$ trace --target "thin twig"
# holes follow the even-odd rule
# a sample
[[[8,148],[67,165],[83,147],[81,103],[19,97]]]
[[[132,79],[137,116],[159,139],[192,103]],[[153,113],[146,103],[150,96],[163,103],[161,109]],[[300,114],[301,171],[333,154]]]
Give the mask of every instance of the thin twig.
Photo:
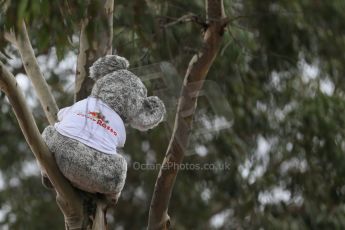
[[[178,24],[189,22],[193,22],[199,25],[200,25],[205,28],[207,25],[205,21],[201,19],[202,18],[197,15],[192,13],[187,13],[189,14],[184,15],[179,18],[166,17],[162,17],[160,18],[165,18],[173,21],[163,25],[164,28],[167,28],[175,25]]]
[[[4,33],[4,37],[7,41],[11,43],[15,46],[17,45],[17,43],[14,32],[13,31],[13,30],[9,31],[8,31]]]

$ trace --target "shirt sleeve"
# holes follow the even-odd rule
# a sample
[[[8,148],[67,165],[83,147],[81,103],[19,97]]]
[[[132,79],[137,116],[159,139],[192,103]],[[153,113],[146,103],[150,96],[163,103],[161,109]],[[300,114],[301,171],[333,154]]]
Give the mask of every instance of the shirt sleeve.
[[[126,140],[126,133],[125,128],[122,124],[122,126],[119,126],[118,135],[118,143],[117,143],[119,147],[124,147]]]
[[[57,115],[58,119],[58,121],[62,121],[63,118],[68,111],[71,107],[66,107],[61,109],[60,109]]]

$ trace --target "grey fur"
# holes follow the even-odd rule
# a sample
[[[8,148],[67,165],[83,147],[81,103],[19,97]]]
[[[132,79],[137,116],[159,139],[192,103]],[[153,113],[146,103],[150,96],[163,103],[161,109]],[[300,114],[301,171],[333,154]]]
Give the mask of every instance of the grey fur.
[[[98,79],[103,77],[109,73],[111,73],[115,71],[123,69],[127,69],[129,67],[129,63],[128,60],[122,57],[115,55],[107,55],[107,56],[100,58],[91,66],[90,71],[90,77],[94,80],[98,80]]]
[[[119,154],[111,155],[105,154],[87,146],[80,142],[68,137],[66,137],[58,133],[53,126],[48,126],[42,134],[42,136],[49,149],[54,155],[57,164],[60,170],[67,179],[76,187],[80,189],[91,193],[114,194],[119,194],[124,186],[127,169],[127,164],[124,158]]]
[[[125,123],[129,123],[134,128],[143,131],[153,128],[162,121],[166,112],[163,102],[157,97],[147,97],[147,89],[138,77],[128,70],[120,70],[108,74],[104,77],[97,80],[93,87],[91,94],[93,96],[99,98],[112,108],[112,109],[118,113]]]
[[[125,123],[129,124],[134,128],[141,130],[147,130],[153,128],[161,122],[164,117],[166,111],[163,102],[157,97],[147,97],[147,89],[138,77],[126,69],[129,65],[127,59],[114,55],[109,55],[97,60],[90,69],[90,77],[96,80],[92,90],[91,96],[99,98],[111,108],[118,113]],[[43,138],[51,152],[53,153],[59,168],[65,177],[76,187],[84,191],[92,193],[101,193],[116,201],[120,194],[125,182],[127,167],[126,161],[120,154],[110,155],[101,152],[79,142],[71,138],[63,136],[57,132],[53,126],[48,126],[42,134]]]
[[[128,122],[131,118],[137,115],[141,107],[142,107],[143,101],[147,96],[147,91],[140,79],[128,70],[120,70],[112,73],[108,74],[104,77],[96,81],[91,92],[91,96],[99,98],[119,114],[119,116],[125,121],[123,122]]]
[[[153,128],[160,123],[163,119],[166,112],[165,107],[163,103],[159,98],[155,96],[151,96],[144,99],[142,106],[140,110],[135,117],[133,117],[130,123],[132,127],[137,129],[143,131]]]

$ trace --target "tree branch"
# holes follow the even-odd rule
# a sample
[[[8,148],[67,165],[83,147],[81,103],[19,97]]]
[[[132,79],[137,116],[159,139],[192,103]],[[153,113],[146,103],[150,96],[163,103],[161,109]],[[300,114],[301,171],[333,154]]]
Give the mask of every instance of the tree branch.
[[[11,43],[15,46],[17,46],[16,41],[15,35],[13,31],[9,31],[11,32],[4,32],[4,37],[7,41]]]
[[[106,230],[106,215],[105,217],[107,205],[105,202],[101,201],[97,201],[97,205],[95,214],[95,218],[93,222],[92,230]]]
[[[24,21],[22,21],[16,37],[16,44],[22,59],[25,70],[32,82],[36,92],[39,100],[47,118],[50,124],[54,124],[57,119],[58,107],[54,98],[51,93],[47,83],[44,77],[39,68],[33,49],[31,45],[26,27]]]
[[[207,28],[207,26],[206,22],[197,15],[193,13],[189,13],[185,15],[184,15],[179,18],[163,17],[160,18],[164,18],[167,20],[172,21],[167,23],[166,23],[162,25],[162,27],[167,28],[173,26],[177,24],[179,24],[187,22],[194,22],[199,25],[200,25],[205,28]]]
[[[158,176],[156,182],[150,208],[148,226],[148,230],[164,229],[168,229],[170,224],[168,213],[168,207],[172,191],[177,174],[179,170],[177,166],[182,163],[185,150],[188,146],[188,142],[192,127],[193,118],[197,103],[197,97],[209,70],[218,53],[224,29],[228,21],[224,12],[223,0],[206,0],[207,26],[203,40],[203,47],[201,51],[191,59],[185,76],[177,109],[174,128],[170,142]]]
[[[53,184],[57,192],[57,201],[65,217],[66,223],[70,229],[82,229],[83,213],[83,207],[82,202],[75,190],[63,176],[58,168],[52,155],[43,140],[32,115],[28,108],[23,94],[16,82],[14,77],[6,68],[2,62],[0,62],[0,89],[4,91],[14,111],[22,131],[28,144],[40,165],[46,172],[49,178]]]
[[[87,77],[91,64],[100,57],[112,53],[113,25],[113,20],[114,0],[103,0],[99,1],[95,0],[91,0],[88,6],[88,18],[86,18],[81,22],[80,43],[79,52],[77,62],[77,67],[75,85],[75,101],[79,101],[89,96],[93,83],[92,79],[88,78]]]

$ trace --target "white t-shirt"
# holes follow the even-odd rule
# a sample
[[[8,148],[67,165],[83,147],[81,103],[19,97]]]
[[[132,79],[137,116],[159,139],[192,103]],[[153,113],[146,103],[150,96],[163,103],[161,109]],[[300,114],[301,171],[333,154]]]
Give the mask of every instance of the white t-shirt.
[[[63,135],[79,141],[88,146],[105,153],[110,154],[117,154],[116,147],[123,147],[125,143],[126,137],[125,127],[123,122],[119,115],[108,106],[101,100],[93,97],[89,97],[76,103],[72,106],[61,109],[58,114],[58,121],[54,126],[58,132]]]

